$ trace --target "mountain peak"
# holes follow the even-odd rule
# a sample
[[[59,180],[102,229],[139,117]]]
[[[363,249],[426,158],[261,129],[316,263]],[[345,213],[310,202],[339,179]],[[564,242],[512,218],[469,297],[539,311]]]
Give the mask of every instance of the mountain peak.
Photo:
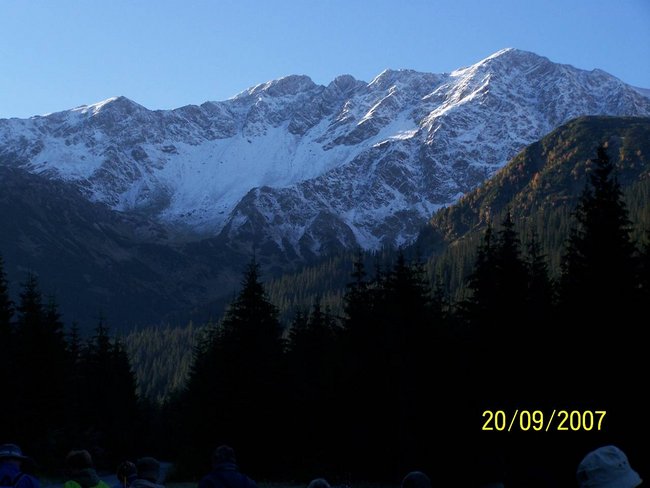
[[[518,71],[529,71],[541,66],[559,66],[552,62],[547,58],[528,51],[521,50],[513,48],[506,48],[496,52],[472,65],[455,70],[451,73],[451,77],[478,76],[482,77],[486,75],[496,74],[507,75],[509,76]]]
[[[484,59],[473,65],[473,67],[484,66],[498,66],[502,65],[507,66],[517,66],[533,64],[538,64],[542,62],[550,63],[549,59],[531,52],[513,48],[506,48],[496,52]]]
[[[383,89],[397,82],[422,74],[412,69],[385,69],[371,81],[367,86],[375,86]]]
[[[107,110],[116,111],[122,113],[130,113],[136,110],[147,110],[146,108],[124,96],[116,96],[93,104],[80,106],[71,110],[71,112],[78,112],[85,115],[93,116]]]
[[[366,86],[365,82],[355,79],[352,75],[346,74],[337,76],[334,80],[330,82],[326,88],[326,93],[340,98],[341,97],[351,96],[356,89]]]
[[[265,94],[271,97],[281,97],[295,95],[299,93],[311,90],[317,86],[308,75],[290,75],[278,79],[259,84],[236,95],[233,99],[238,99],[251,96],[257,96]]]

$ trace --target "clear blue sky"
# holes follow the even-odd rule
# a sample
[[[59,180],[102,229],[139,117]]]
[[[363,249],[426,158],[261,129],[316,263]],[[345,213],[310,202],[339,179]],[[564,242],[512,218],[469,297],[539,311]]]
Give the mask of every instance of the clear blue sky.
[[[584,69],[600,68],[631,84],[650,89],[650,0],[323,0],[128,0],[0,0],[0,117],[22,117],[62,110],[122,94],[153,110],[226,99],[252,85],[290,74],[307,74],[317,83],[326,84],[339,74],[349,74],[368,82],[385,68],[406,68],[439,73],[474,63],[500,49],[514,46]]]

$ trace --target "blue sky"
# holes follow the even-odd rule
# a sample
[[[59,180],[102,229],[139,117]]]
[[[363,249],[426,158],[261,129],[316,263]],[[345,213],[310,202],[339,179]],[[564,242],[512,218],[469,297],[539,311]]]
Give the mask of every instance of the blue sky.
[[[164,109],[228,98],[252,85],[290,74],[307,74],[317,83],[326,84],[339,74],[350,74],[367,82],[385,68],[406,68],[439,73],[471,64],[508,46],[526,50],[584,69],[601,68],[630,84],[650,88],[650,0],[410,0],[396,1],[374,0],[188,0],[184,1],[114,0],[0,0],[0,117],[22,117],[62,110],[123,94],[150,109]]]

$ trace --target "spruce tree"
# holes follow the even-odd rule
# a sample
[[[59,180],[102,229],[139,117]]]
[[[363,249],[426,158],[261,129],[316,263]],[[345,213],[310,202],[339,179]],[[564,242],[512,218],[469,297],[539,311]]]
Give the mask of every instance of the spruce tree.
[[[123,456],[136,454],[142,441],[137,441],[139,432],[145,428],[145,423],[151,420],[140,415],[138,398],[136,394],[136,380],[131,365],[130,360],[123,343],[119,338],[114,338],[110,352],[110,368],[112,372],[110,379],[109,393],[110,403],[112,403],[112,412],[110,416],[113,425],[120,425],[118,429],[111,430],[110,443],[113,454]]]
[[[498,299],[498,291],[494,285],[496,273],[495,247],[492,226],[488,224],[481,243],[478,248],[473,271],[468,280],[468,287],[471,293],[471,297],[461,305],[461,310],[470,327],[474,330],[474,334],[480,342],[485,342],[490,338],[489,325],[495,322],[494,306]]]
[[[49,444],[55,444],[61,440],[56,438],[60,433],[65,421],[67,359],[66,346],[63,334],[63,326],[56,304],[52,298],[44,308],[36,276],[29,273],[20,296],[16,334],[16,369],[19,382],[14,393],[18,412],[16,421],[21,423],[23,434],[38,443],[37,453],[47,457],[48,453],[42,450]]]
[[[339,417],[342,412],[332,408],[339,398],[337,394],[343,372],[340,368],[340,361],[335,321],[330,314],[322,310],[319,300],[316,300],[309,315],[298,311],[291,325],[286,361],[289,381],[287,418],[291,420],[292,428],[285,434],[291,438],[291,444],[302,446],[299,457],[294,461],[305,465],[324,469],[337,461],[333,455],[339,442],[335,435],[340,427]],[[310,472],[306,471],[300,474],[307,476]]]
[[[268,299],[260,279],[258,264],[253,260],[245,271],[241,290],[228,309],[222,322],[198,355],[191,373],[186,396],[189,440],[203,452],[209,452],[216,443],[232,443],[260,470],[271,469],[274,465],[271,444],[279,438],[277,418],[284,405],[277,400],[285,398],[283,390],[281,329],[277,309]],[[184,459],[189,465],[196,460]]]
[[[528,270],[521,253],[521,242],[514,228],[514,222],[508,210],[495,240],[492,235],[490,226],[486,231],[484,239],[478,250],[474,270],[469,280],[469,285],[472,295],[464,305],[466,314],[470,327],[474,330],[475,364],[474,377],[477,389],[484,388],[483,393],[486,399],[493,398],[500,401],[515,400],[518,392],[509,392],[509,385],[514,384],[513,376],[522,362],[526,362],[529,352],[537,346],[528,342],[530,335],[530,328],[528,308],[528,289],[529,281]]]
[[[67,388],[67,395],[66,408],[65,412],[67,425],[66,430],[70,439],[82,444],[82,437],[81,433],[84,429],[84,421],[83,400],[85,396],[84,371],[82,360],[84,349],[81,338],[79,326],[77,322],[73,322],[67,339],[67,358],[68,362],[67,369],[68,373],[66,377]]]
[[[9,288],[8,283],[4,269],[4,261],[0,255],[0,384],[6,385],[7,391],[14,391],[16,378],[14,351],[14,341],[12,325],[13,309],[13,304],[9,295]],[[0,418],[11,419],[14,413],[14,402],[0,402]],[[12,426],[8,426],[8,433],[5,435],[11,435]]]
[[[344,297],[344,309],[345,317],[344,324],[346,332],[352,342],[357,343],[366,339],[372,330],[372,323],[371,319],[372,307],[372,294],[366,276],[362,252],[360,250],[353,264],[352,281],[346,285],[346,293]]]
[[[80,363],[82,374],[82,383],[81,412],[80,421],[85,428],[83,443],[95,442],[107,449],[114,455],[118,453],[122,455],[134,452],[137,446],[133,443],[137,438],[135,430],[138,418],[138,410],[135,381],[128,357],[120,341],[110,339],[110,329],[104,317],[100,316],[95,332],[82,351]]]
[[[371,409],[379,394],[381,373],[375,366],[382,363],[380,357],[382,335],[377,317],[377,307],[379,291],[380,272],[377,266],[374,281],[367,281],[362,252],[359,252],[353,266],[352,279],[347,285],[344,300],[344,315],[341,343],[343,368],[346,373],[340,384],[341,397],[345,402],[345,409],[338,411],[341,419],[339,432],[347,439],[338,451],[344,459],[353,460],[357,458],[357,453],[365,449],[375,449],[376,445],[373,440],[373,436],[380,435],[374,427],[373,416],[381,416],[377,411]],[[364,467],[357,464],[357,469],[363,471]]]
[[[609,391],[608,401],[613,401],[625,387],[629,371],[638,369],[640,359],[643,355],[644,329],[635,317],[634,305],[638,299],[638,283],[636,279],[635,249],[630,238],[630,223],[620,187],[614,173],[615,168],[603,145],[597,149],[597,157],[591,161],[589,181],[580,198],[575,213],[576,226],[571,230],[562,262],[559,311],[562,322],[568,324],[561,332],[559,344],[566,345],[563,356],[567,379],[583,373],[586,364],[598,369],[598,373],[587,376],[578,389],[569,384],[565,388],[583,396],[593,395],[593,391]],[[597,367],[607,361],[608,367]]]
[[[29,335],[34,336],[40,336],[44,315],[44,310],[42,302],[42,296],[38,286],[38,281],[36,277],[33,273],[29,273],[20,294],[20,302],[17,310],[19,314],[18,320],[18,324],[21,336]]]
[[[509,310],[503,312],[509,314],[508,320],[512,327],[518,328],[516,324],[526,320],[525,310],[525,304],[527,300],[528,270],[522,256],[520,239],[515,229],[515,225],[510,211],[508,211],[501,225],[501,229],[498,234],[495,257],[497,270],[498,286],[501,304],[510,304]],[[510,330],[512,340],[512,334],[520,335],[520,330]]]
[[[523,346],[521,347],[520,364],[528,372],[530,380],[522,385],[533,394],[537,393],[537,398],[548,397],[549,392],[557,386],[558,379],[562,373],[562,367],[555,361],[549,361],[548,357],[549,351],[557,351],[557,344],[558,330],[554,320],[554,300],[555,292],[553,283],[549,276],[548,265],[545,254],[543,254],[537,234],[533,232],[530,237],[527,247],[526,264],[528,272],[528,279],[525,306],[525,328],[522,337]]]
[[[13,303],[10,298],[8,282],[4,268],[4,262],[2,257],[0,254],[0,343],[7,344],[11,335],[11,323],[14,311],[13,307]]]
[[[575,212],[576,226],[572,229],[563,258],[560,295],[562,313],[572,321],[571,329],[566,333],[576,348],[582,344],[594,352],[608,348],[616,341],[631,339],[635,332],[629,314],[637,293],[634,256],[635,250],[630,238],[630,222],[619,184],[614,174],[614,165],[610,160],[604,146],[599,146],[596,159],[591,160],[592,166],[588,184],[582,194]]]
[[[545,322],[550,318],[554,303],[554,291],[553,284],[550,278],[546,255],[542,252],[540,243],[537,234],[533,232],[528,243],[526,262],[528,269],[528,308],[530,313],[528,319],[535,321],[541,324]]]
[[[640,305],[646,305],[650,299],[650,229],[646,234],[645,242],[643,246],[639,261],[639,274],[640,292],[639,301]],[[641,307],[637,307],[639,310]]]

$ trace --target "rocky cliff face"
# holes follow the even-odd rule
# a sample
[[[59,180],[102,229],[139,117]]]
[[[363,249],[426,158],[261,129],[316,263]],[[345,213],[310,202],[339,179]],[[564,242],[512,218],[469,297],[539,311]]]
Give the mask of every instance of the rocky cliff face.
[[[228,247],[302,259],[344,247],[374,248],[409,243],[436,209],[452,203],[485,180],[524,147],[570,119],[582,115],[650,115],[650,100],[640,91],[599,70],[587,72],[526,52],[507,48],[474,65],[446,74],[386,70],[369,83],[340,75],[326,87],[314,84],[307,76],[291,76],[253,87],[228,100],[166,111],[151,111],[123,97],[41,117],[0,120],[0,158],[4,164],[73,184],[88,199],[127,213],[137,213],[157,222],[176,236],[216,237]]]

